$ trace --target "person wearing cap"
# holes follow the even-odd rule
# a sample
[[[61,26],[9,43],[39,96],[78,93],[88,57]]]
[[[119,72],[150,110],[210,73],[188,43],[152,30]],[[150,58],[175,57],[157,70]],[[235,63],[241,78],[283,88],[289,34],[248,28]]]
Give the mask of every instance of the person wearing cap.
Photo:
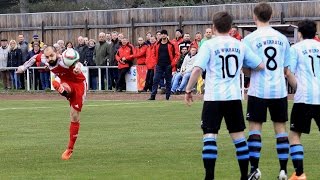
[[[32,48],[32,44],[36,42],[38,42],[41,50],[42,48],[43,50],[44,45],[44,41],[43,43],[39,38],[39,37],[36,33],[34,36],[33,34],[33,39],[29,45],[29,49],[31,50]]]
[[[70,106],[70,117],[69,142],[67,148],[61,156],[62,160],[69,160],[73,153],[74,145],[77,139],[80,126],[80,115],[84,101],[86,96],[87,86],[86,79],[84,75],[81,70],[82,65],[79,61],[79,53],[71,48],[68,49],[61,55],[55,52],[53,46],[48,46],[42,54],[34,56],[29,60],[22,65],[17,68],[17,73],[23,73],[27,68],[31,66],[36,62],[41,62],[45,64],[51,72],[53,72],[59,79],[53,80],[52,84],[56,91],[58,91],[61,95],[66,97],[69,102]]]
[[[171,42],[178,46],[182,41],[183,43],[183,31],[181,29],[177,29],[175,33],[175,37]]]
[[[1,39],[0,56],[0,71],[3,82],[4,89],[11,89],[10,79],[10,75],[8,70],[2,69],[7,67],[8,55],[9,49],[7,39]]]
[[[176,45],[169,41],[168,36],[167,38],[168,34],[167,30],[162,30],[161,33],[161,40],[159,41],[155,44],[155,48],[153,49],[153,53],[155,56],[154,61],[156,65],[155,70],[154,83],[153,81],[152,92],[150,98],[147,100],[155,100],[159,83],[161,78],[163,74],[165,74],[166,86],[166,100],[169,100],[171,93],[171,91],[172,71],[175,70],[176,63],[180,55],[179,51]]]

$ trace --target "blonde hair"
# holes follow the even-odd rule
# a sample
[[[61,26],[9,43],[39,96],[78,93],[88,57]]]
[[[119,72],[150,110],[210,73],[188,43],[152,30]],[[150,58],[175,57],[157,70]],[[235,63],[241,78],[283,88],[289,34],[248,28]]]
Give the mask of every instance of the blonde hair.
[[[14,40],[10,40],[9,42],[9,46],[11,50],[14,50],[18,48],[17,42]],[[15,43],[15,46],[13,48],[11,47],[11,43]]]

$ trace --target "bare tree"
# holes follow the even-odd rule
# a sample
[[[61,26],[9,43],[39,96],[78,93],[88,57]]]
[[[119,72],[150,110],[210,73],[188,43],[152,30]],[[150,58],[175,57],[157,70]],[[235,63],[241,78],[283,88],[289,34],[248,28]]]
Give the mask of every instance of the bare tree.
[[[19,2],[20,8],[20,13],[25,13],[29,12],[29,0],[20,0],[20,4]]]

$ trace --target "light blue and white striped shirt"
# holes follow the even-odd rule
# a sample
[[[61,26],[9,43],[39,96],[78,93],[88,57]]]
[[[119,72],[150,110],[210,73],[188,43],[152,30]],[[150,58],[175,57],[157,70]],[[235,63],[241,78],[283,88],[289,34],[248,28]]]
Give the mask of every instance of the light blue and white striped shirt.
[[[218,36],[214,38],[205,42],[200,48],[199,52],[196,57],[195,63],[194,65],[206,70],[205,86],[204,101],[220,101],[239,100],[241,99],[240,76],[241,69],[243,64],[254,69],[263,61],[259,57],[252,52],[249,47],[237,40],[229,36]]]
[[[291,55],[290,56],[290,67],[291,72],[295,73],[297,84],[297,90],[294,97],[294,103],[302,103],[309,104],[320,105],[320,43],[315,40],[311,39],[306,39],[292,46],[290,50]]]
[[[287,92],[286,83],[284,75],[284,68],[289,66],[288,65],[290,54],[290,45],[287,38],[283,35],[277,31],[270,27],[261,27],[244,38],[243,42],[253,50],[263,61],[265,65],[265,69],[261,71],[252,71],[251,73],[249,90],[248,91],[248,95],[253,96],[260,98],[269,99],[282,98],[287,96]]]

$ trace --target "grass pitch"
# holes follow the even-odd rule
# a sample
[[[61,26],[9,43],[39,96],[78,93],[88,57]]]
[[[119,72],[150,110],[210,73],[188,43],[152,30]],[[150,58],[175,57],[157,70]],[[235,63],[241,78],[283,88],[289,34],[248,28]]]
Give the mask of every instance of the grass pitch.
[[[68,140],[69,116],[68,118],[69,109],[66,101],[40,101],[1,101],[0,109],[0,179],[145,179],[203,179],[203,168],[201,156],[202,144],[202,132],[200,128],[200,118],[202,102],[195,102],[191,108],[186,107],[182,101],[156,101],[152,102],[140,101],[87,101],[81,115],[81,128],[72,159],[68,161],[60,160],[61,153],[65,150]],[[218,139],[218,158],[216,166],[216,179],[229,180],[239,179],[238,165],[235,156],[235,149],[223,123]],[[262,172],[262,178],[266,180],[276,179],[279,167],[276,152],[274,134],[272,125],[269,121],[264,125],[262,135],[263,141],[262,156],[260,160],[260,168]],[[311,134],[303,136],[302,141],[305,148],[305,170],[309,180],[315,180],[320,178],[319,163],[319,133],[314,122]],[[288,169],[290,176],[293,170],[291,159],[288,164]],[[289,102],[289,113],[293,102]],[[244,102],[244,111],[247,106]]]

